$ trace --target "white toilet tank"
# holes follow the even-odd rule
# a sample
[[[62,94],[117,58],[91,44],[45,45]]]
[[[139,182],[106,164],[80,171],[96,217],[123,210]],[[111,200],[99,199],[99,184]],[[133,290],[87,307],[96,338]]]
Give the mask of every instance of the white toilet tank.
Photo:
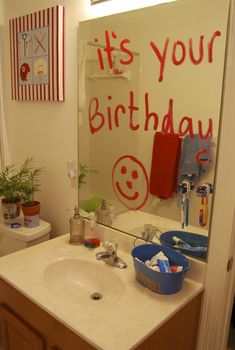
[[[12,228],[8,225],[0,223],[0,256],[3,256],[36,244],[40,243],[49,239],[51,228],[50,224],[40,219],[40,223],[37,227],[29,228],[22,226],[18,228]]]

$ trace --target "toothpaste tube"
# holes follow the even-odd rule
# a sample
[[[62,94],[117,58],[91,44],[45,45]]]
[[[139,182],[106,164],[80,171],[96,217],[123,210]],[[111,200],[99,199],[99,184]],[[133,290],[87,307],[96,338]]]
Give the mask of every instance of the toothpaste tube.
[[[191,246],[183,240],[175,236],[174,237],[173,235],[172,240],[176,243],[174,244],[182,247],[186,247],[190,248]]]
[[[155,271],[160,272],[160,270],[159,266],[153,265],[155,266],[148,266],[149,268]]]
[[[174,247],[175,246],[177,248],[185,249],[189,251],[196,252],[205,252],[207,251],[207,247],[199,246],[191,246],[187,243],[181,239],[175,236],[173,236],[172,239],[175,243]]]
[[[171,273],[172,272],[171,269],[168,258],[165,255],[161,250],[157,255],[157,260],[160,271],[161,272]]]
[[[150,260],[146,260],[145,263],[146,266],[151,266],[151,261]]]
[[[139,262],[142,263],[144,262],[142,261],[136,257],[134,259]]]
[[[158,260],[157,262],[158,256],[159,253],[155,255],[151,258],[150,263],[151,266],[155,266],[158,265]]]
[[[181,272],[183,270],[183,266],[176,265],[172,265],[171,267],[171,271],[172,273]]]

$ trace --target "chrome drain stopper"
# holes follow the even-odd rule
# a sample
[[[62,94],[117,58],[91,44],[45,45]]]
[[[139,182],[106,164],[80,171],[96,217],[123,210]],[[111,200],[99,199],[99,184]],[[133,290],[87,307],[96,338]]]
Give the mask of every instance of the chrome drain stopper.
[[[102,299],[102,297],[101,293],[97,292],[96,292],[92,294],[91,294],[90,298],[93,300],[98,300]]]

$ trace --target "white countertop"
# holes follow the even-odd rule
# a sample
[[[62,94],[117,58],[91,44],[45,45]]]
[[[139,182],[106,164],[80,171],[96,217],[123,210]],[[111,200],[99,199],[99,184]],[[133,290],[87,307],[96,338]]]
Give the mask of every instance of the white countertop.
[[[152,225],[162,232],[172,231],[170,230],[176,231],[189,232],[203,235],[204,236],[208,236],[208,230],[202,227],[198,227],[190,225],[187,226],[183,229],[181,226],[181,222],[174,220],[166,218],[149,213],[141,211],[140,210],[136,211],[131,210],[122,213],[117,216],[112,224],[113,228],[119,229],[125,232],[128,232],[137,236],[141,237],[141,234],[144,230],[144,224],[150,224]]]
[[[82,246],[69,245],[69,234],[57,238],[0,258],[0,277],[70,329],[98,349],[109,350],[124,350],[133,349],[158,328],[175,313],[203,290],[202,275],[205,269],[206,264],[193,260],[191,272],[186,273],[182,290],[174,295],[162,295],[152,292],[135,281],[134,269],[128,245],[126,251],[120,249],[127,236],[123,234],[117,255],[128,263],[128,268],[123,270],[108,265],[101,261],[97,261],[95,256],[96,252],[101,251],[101,247],[94,249],[88,249]],[[58,259],[64,259],[68,256],[101,265],[110,270],[122,279],[124,287],[122,295],[114,301],[106,301],[105,298],[95,302],[89,298],[85,301],[75,303],[67,297],[60,297],[47,288],[43,272],[48,265]],[[115,231],[105,228],[109,236],[111,232],[116,235],[122,235]],[[129,237],[132,243],[134,238]]]

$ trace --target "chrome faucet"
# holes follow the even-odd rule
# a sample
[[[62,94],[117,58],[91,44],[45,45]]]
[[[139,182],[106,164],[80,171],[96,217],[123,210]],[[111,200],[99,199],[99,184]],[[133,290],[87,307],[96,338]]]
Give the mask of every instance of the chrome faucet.
[[[139,240],[144,240],[146,243],[147,245],[147,242],[152,242],[155,236],[160,242],[160,236],[159,238],[158,233],[162,234],[162,231],[156,227],[150,224],[144,224],[144,231],[141,232],[141,236],[140,237],[136,237],[133,243],[134,247],[136,246],[136,242]]]
[[[108,264],[123,269],[127,267],[127,264],[121,259],[117,256],[117,243],[115,243],[112,241],[106,241],[102,243],[105,250],[104,252],[100,252],[96,254],[96,258],[99,260],[103,260],[104,261]]]
[[[152,241],[153,238],[155,234],[156,229],[157,228],[150,224],[144,224],[144,231],[140,234],[142,234],[142,238],[145,240]]]

